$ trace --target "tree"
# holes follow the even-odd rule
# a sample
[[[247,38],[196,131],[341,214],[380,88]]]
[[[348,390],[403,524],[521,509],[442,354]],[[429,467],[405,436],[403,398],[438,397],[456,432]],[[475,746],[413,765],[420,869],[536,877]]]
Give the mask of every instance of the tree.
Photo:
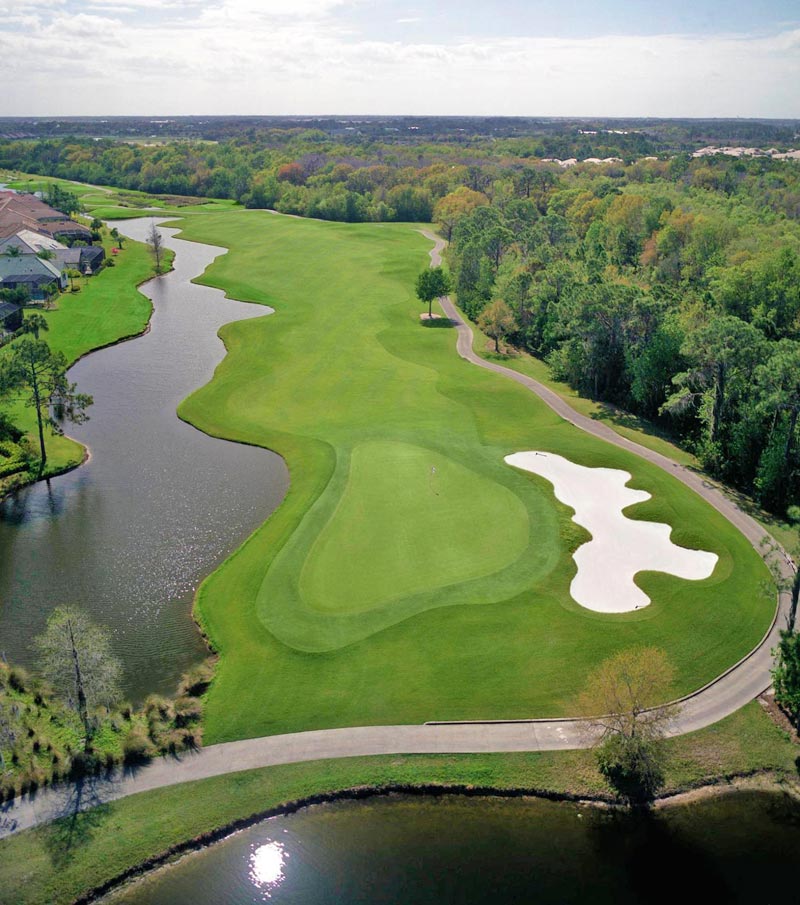
[[[800,343],[784,339],[773,345],[769,359],[755,370],[754,381],[761,405],[770,418],[771,432],[768,445],[762,454],[756,484],[762,504],[774,509],[781,509],[788,497],[797,424],[800,417]]]
[[[146,240],[155,263],[156,274],[161,274],[162,270],[162,261],[164,253],[163,238],[154,221],[147,235]]]
[[[428,303],[428,317],[432,318],[432,304],[433,300],[447,295],[451,290],[451,281],[449,276],[442,267],[433,267],[422,271],[417,278],[416,287],[416,294],[421,301]]]
[[[641,803],[652,799],[663,782],[663,752],[660,744],[669,726],[677,716],[678,708],[674,705],[658,706],[668,695],[675,673],[664,652],[656,648],[639,647],[624,650],[602,663],[591,673],[586,690],[580,698],[581,711],[589,717],[591,725],[600,732],[597,753],[598,767],[613,787],[631,803]]]
[[[771,652],[777,658],[776,663],[772,671],[773,686],[775,691],[775,699],[788,713],[796,728],[800,719],[800,634],[790,628],[780,630],[780,639],[778,647]]]
[[[74,384],[69,383],[66,374],[67,362],[62,352],[53,352],[46,342],[36,337],[25,336],[11,346],[10,353],[4,360],[0,372],[0,392],[7,393],[20,390],[29,392],[24,403],[36,410],[40,450],[40,475],[43,471],[47,460],[44,432],[45,422],[56,428],[55,422],[50,413],[51,406],[57,406],[61,414],[72,423],[82,423],[89,418],[84,411],[93,401],[91,396],[77,393]],[[38,322],[31,327],[32,332],[42,328]]]
[[[49,330],[49,322],[43,315],[37,312],[31,312],[25,319],[18,332],[19,335],[32,334],[35,339],[39,339],[40,332],[45,332]]]
[[[123,248],[124,238],[119,232],[117,228],[113,227],[110,231],[110,235],[111,237],[119,248]]]
[[[54,610],[48,619],[45,631],[36,639],[35,644],[40,656],[40,670],[66,705],[78,714],[85,730],[85,750],[89,751],[94,728],[90,713],[99,707],[109,708],[119,701],[121,695],[119,684],[122,671],[120,662],[112,652],[108,632],[94,623],[84,611],[70,607],[61,607]]]
[[[70,281],[71,291],[76,292],[74,278],[80,278],[81,274],[80,271],[74,268],[69,268],[66,273]]]
[[[706,325],[687,333],[681,352],[695,366],[690,370],[675,376],[672,381],[679,389],[661,406],[661,411],[671,414],[681,414],[694,405],[699,405],[701,417],[705,423],[708,443],[712,445],[718,444],[729,398],[733,389],[739,389],[744,381],[749,380],[762,355],[765,342],[763,334],[751,325],[732,315],[712,319]]]
[[[483,193],[474,191],[466,186],[461,186],[453,192],[441,198],[436,202],[433,212],[434,221],[440,225],[446,234],[447,242],[451,240],[453,229],[459,220],[473,211],[476,207],[489,204],[489,200]]]
[[[495,351],[500,352],[499,343],[500,339],[506,337],[513,329],[515,324],[514,315],[503,299],[496,299],[482,311],[478,319],[478,327],[495,340]]]

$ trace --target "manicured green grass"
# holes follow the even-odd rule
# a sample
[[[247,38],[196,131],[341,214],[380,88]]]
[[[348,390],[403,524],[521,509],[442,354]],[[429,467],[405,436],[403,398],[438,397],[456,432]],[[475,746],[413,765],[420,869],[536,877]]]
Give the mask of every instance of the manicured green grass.
[[[453,331],[422,328],[412,291],[415,275],[427,261],[428,242],[405,225],[348,225],[291,219],[252,211],[187,215],[184,237],[231,248],[202,278],[236,297],[274,305],[275,315],[228,325],[221,332],[229,351],[212,381],[182,404],[179,415],[211,434],[275,449],[287,459],[292,484],[282,507],[200,589],[195,610],[222,657],[207,703],[207,741],[333,726],[465,718],[553,716],[571,712],[589,671],[611,653],[635,643],[663,647],[677,668],[676,694],[690,691],[720,673],[759,641],[775,610],[767,571],[745,539],[719,515],[671,476],[566,424],[522,387],[463,362],[455,355]],[[568,597],[575,545],[586,538],[544,480],[505,467],[503,456],[520,449],[552,450],[587,465],[627,468],[654,499],[631,510],[632,516],[669,522],[678,543],[713,550],[721,559],[712,578],[690,583],[658,573],[639,577],[654,604],[635,613],[611,617],[582,609]],[[452,462],[476,476],[464,482],[464,509],[473,519],[474,544],[459,513],[443,528],[424,480],[408,480],[401,493],[392,477],[381,478],[385,491],[395,494],[397,511],[368,484],[378,479],[367,450],[412,448],[420,463]],[[504,515],[510,524],[485,524],[490,487],[500,499],[517,498]],[[450,547],[437,570],[427,547]],[[398,534],[403,508],[418,521]],[[420,567],[401,553],[405,543]]]
[[[386,787],[392,785],[472,785],[499,789],[522,788],[585,796],[606,796],[610,791],[598,773],[590,750],[531,754],[508,754],[376,757],[326,761],[254,770],[136,795],[80,815],[0,841],[0,888],[14,905],[56,905],[73,901],[76,897],[165,850],[226,824],[308,796],[361,786]],[[665,792],[673,792],[723,778],[765,770],[774,771],[778,777],[796,778],[797,748],[755,702],[713,727],[669,742]]]
[[[439,452],[407,444],[375,440],[353,447],[345,486],[334,512],[311,545],[300,579],[300,592],[315,609],[333,612],[360,612],[393,600],[496,573],[515,562],[526,548],[529,532],[528,513],[518,497],[510,491]]]
[[[700,469],[700,463],[693,454],[672,442],[669,435],[651,422],[609,404],[583,397],[572,387],[553,378],[551,370],[545,362],[519,350],[497,354],[494,350],[494,341],[480,331],[475,322],[470,322],[475,336],[475,348],[483,358],[496,362],[534,378],[555,392],[579,413],[606,424],[622,436],[688,467]],[[798,528],[760,508],[752,498],[720,483],[710,476],[706,476],[718,489],[736,501],[739,506],[757,521],[796,559],[798,551]]]
[[[56,309],[42,312],[50,328],[42,336],[54,350],[63,352],[70,364],[92,350],[140,333],[146,328],[152,308],[150,301],[138,291],[137,286],[154,274],[152,260],[144,244],[127,241],[115,260],[115,266],[104,269],[92,277],[75,282],[82,288],[76,293],[68,291],[59,295]],[[56,474],[81,462],[85,452],[83,446],[66,436],[58,435],[47,429],[46,443],[48,458],[46,474]],[[28,434],[38,450],[35,412],[18,401],[7,407],[12,421]],[[107,252],[111,246],[110,240],[106,237]]]
[[[60,295],[56,310],[43,312],[50,327],[45,337],[51,347],[64,353],[70,363],[92,350],[140,333],[145,329],[152,309],[151,303],[136,287],[153,275],[153,262],[145,244],[128,241],[114,259],[115,265],[84,281],[81,290],[75,293],[67,292]]]

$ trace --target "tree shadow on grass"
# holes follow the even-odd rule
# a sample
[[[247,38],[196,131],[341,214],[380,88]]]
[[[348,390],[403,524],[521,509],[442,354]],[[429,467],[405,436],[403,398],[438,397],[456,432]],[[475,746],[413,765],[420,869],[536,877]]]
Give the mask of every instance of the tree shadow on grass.
[[[103,826],[109,813],[109,806],[104,799],[102,792],[109,788],[109,779],[99,777],[89,776],[80,778],[69,785],[65,795],[59,802],[52,815],[54,820],[45,830],[44,845],[54,866],[61,867],[68,863],[77,850],[87,845]]]
[[[428,320],[427,318],[420,320],[420,325],[428,329],[452,329],[456,325],[454,321],[444,316]]]
[[[628,429],[633,431],[660,439],[680,449],[676,436],[672,434],[666,429],[653,422],[620,408],[610,402],[592,399],[599,409],[588,416],[593,420],[605,420],[614,426]]]

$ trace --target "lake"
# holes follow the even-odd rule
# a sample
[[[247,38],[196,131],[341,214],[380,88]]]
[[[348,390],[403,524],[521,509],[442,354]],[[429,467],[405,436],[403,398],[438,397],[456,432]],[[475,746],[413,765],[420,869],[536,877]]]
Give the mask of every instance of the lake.
[[[415,905],[489,903],[616,903],[671,903],[686,901],[768,903],[796,901],[797,853],[800,848],[800,804],[782,794],[741,792],[643,815],[533,799],[393,796],[310,807],[291,815],[269,819],[143,878],[103,900],[110,905],[243,905],[297,903],[304,905]]]
[[[270,314],[267,307],[226,300],[220,291],[191,283],[223,249],[171,238],[175,230],[162,230],[166,245],[176,250],[175,270],[141,287],[155,307],[148,334],[90,354],[70,369],[70,379],[95,398],[87,424],[68,426],[68,433],[90,449],[91,461],[68,474],[27,487],[0,503],[0,652],[11,662],[29,666],[34,662],[30,644],[56,605],[78,604],[112,632],[114,649],[125,665],[125,693],[137,699],[152,691],[172,692],[181,673],[208,653],[189,612],[197,585],[259,526],[282,500],[288,486],[288,472],[282,459],[274,453],[209,437],[176,418],[179,401],[209,380],[225,351],[216,331],[227,322]],[[146,218],[115,223],[122,233],[143,242],[153,220]]]

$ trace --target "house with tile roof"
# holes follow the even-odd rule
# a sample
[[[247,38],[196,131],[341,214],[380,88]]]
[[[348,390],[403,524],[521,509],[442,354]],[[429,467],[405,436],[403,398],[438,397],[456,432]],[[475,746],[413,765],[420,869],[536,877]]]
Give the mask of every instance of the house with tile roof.
[[[27,230],[68,243],[78,240],[91,244],[92,240],[91,230],[67,217],[61,212],[53,208],[33,195],[7,191],[0,191],[0,239],[6,238],[23,230]]]

